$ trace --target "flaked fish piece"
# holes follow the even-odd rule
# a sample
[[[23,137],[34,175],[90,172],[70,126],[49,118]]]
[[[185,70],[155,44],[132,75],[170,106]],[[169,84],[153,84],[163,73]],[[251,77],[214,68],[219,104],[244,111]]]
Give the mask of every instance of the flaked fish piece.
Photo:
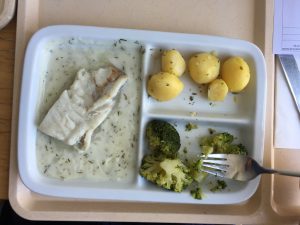
[[[39,130],[48,135],[62,141],[67,144],[75,147],[80,150],[85,150],[89,148],[91,142],[91,138],[94,131],[107,117],[115,104],[117,95],[122,87],[128,79],[126,75],[114,67],[109,66],[90,73],[84,69],[79,70],[73,83],[69,90],[64,90],[57,101],[52,106],[39,126]]]

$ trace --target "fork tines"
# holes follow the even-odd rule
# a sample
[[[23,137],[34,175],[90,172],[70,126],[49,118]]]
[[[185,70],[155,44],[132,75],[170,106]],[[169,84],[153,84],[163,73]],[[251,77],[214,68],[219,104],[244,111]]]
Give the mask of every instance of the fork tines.
[[[201,158],[210,159],[214,159],[227,160],[227,158],[228,154],[210,154],[206,155],[202,155]]]
[[[210,154],[206,156],[204,155],[200,157],[204,160],[203,161],[202,167],[200,170],[207,173],[217,176],[221,177],[225,177],[225,175],[229,166],[227,163],[226,154]]]

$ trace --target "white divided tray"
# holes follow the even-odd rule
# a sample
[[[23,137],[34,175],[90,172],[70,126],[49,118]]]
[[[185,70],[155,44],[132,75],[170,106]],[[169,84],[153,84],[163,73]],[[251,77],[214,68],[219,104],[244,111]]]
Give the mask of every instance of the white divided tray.
[[[148,121],[155,119],[167,120],[176,126],[181,138],[181,153],[185,146],[188,150],[187,157],[192,157],[200,153],[199,142],[200,137],[208,134],[208,129],[212,128],[219,132],[228,132],[237,137],[237,141],[243,143],[247,148],[251,156],[261,163],[263,154],[265,109],[266,101],[266,72],[264,59],[262,54],[256,46],[246,41],[211,36],[121,29],[75,26],[51,26],[38,31],[32,38],[27,48],[24,64],[19,117],[18,148],[18,162],[21,179],[29,189],[40,194],[59,197],[98,200],[131,201],[206,204],[231,204],[243,202],[252,196],[259,184],[259,177],[246,183],[226,180],[228,186],[224,191],[213,193],[209,191],[209,183],[217,178],[209,177],[203,187],[205,197],[201,200],[194,200],[187,189],[182,193],[176,193],[162,189],[148,182],[138,175],[138,168],[142,158],[148,151],[145,139],[145,127]],[[61,39],[81,38],[93,42],[109,41],[113,42],[123,39],[133,42],[137,41],[143,45],[141,72],[141,102],[139,126],[139,136],[136,151],[136,166],[133,178],[126,182],[107,182],[84,179],[64,180],[49,178],[39,172],[36,161],[37,115],[37,107],[39,95],[38,87],[41,79],[41,65],[47,65],[47,57],[40,57],[50,41]],[[146,83],[149,75],[160,71],[161,51],[165,49],[176,49],[180,51],[186,60],[195,53],[215,51],[222,61],[229,56],[242,56],[250,66],[251,76],[250,83],[242,93],[235,95],[230,93],[224,102],[210,102],[206,96],[205,87],[196,85],[190,78],[187,73],[180,78],[185,84],[184,90],[176,99],[166,102],[158,102],[149,97],[146,90]],[[189,122],[197,124],[199,128],[189,131],[185,131],[185,125]],[[80,51],[82,45],[75,45],[74,49]]]

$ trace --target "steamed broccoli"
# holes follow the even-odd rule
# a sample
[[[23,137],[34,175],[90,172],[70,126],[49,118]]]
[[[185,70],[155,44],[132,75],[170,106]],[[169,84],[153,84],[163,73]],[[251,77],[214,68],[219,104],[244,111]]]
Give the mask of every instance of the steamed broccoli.
[[[208,136],[205,136],[201,138],[200,142],[200,146],[208,146],[219,147],[225,144],[232,143],[234,139],[233,135],[230,134],[226,132],[222,133],[219,133]]]
[[[187,186],[191,184],[192,180],[189,174],[189,169],[178,159],[171,159],[161,155],[160,156],[150,155],[145,155],[142,162],[139,172],[141,176],[163,188],[171,190],[177,192],[182,192]]]
[[[199,183],[203,182],[208,175],[206,172],[202,172],[201,170],[203,162],[203,161],[204,160],[200,159],[194,162],[190,163],[189,167],[190,171],[190,175],[193,179],[195,181],[198,183]]]
[[[245,146],[241,144],[236,144],[238,145],[232,144],[230,145],[226,148],[225,148],[223,153],[228,154],[234,154],[247,155],[247,150]]]
[[[245,147],[241,144],[236,145],[231,143],[234,141],[234,136],[226,132],[223,133],[218,133],[208,136],[202,137],[200,140],[200,146],[202,149],[202,153],[205,155],[212,153],[235,154],[238,154],[247,155],[247,151]]]
[[[180,142],[180,137],[177,131],[170,123],[163,121],[157,120],[153,120],[148,123],[146,129],[146,137],[147,137],[150,149],[158,154],[162,153],[168,157],[172,157],[172,158],[176,157],[178,151],[181,145]]]
[[[204,145],[206,146],[202,146],[202,154],[206,156],[214,152],[214,148],[211,146],[210,146]]]
[[[189,124],[188,122],[185,126],[185,131],[191,131],[193,129],[197,129],[198,128],[197,124],[194,124],[189,122]]]
[[[215,192],[220,191],[226,188],[227,186],[226,182],[222,180],[217,180],[217,182],[214,187],[213,186],[210,190],[211,192]]]
[[[193,198],[201,200],[203,197],[203,193],[201,187],[197,187],[197,188],[191,190],[190,192]]]

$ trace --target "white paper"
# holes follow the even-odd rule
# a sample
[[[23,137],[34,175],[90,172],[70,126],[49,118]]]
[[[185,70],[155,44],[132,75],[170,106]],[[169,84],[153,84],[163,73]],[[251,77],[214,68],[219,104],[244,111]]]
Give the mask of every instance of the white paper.
[[[274,22],[273,45],[273,54],[300,54],[300,0],[275,0]]]
[[[276,76],[276,94],[275,117],[275,131],[274,144],[275,148],[300,149],[300,115],[298,111],[287,82],[282,68],[279,60],[276,60],[276,66],[275,70]],[[300,67],[300,56],[295,56],[297,63],[299,69]]]

